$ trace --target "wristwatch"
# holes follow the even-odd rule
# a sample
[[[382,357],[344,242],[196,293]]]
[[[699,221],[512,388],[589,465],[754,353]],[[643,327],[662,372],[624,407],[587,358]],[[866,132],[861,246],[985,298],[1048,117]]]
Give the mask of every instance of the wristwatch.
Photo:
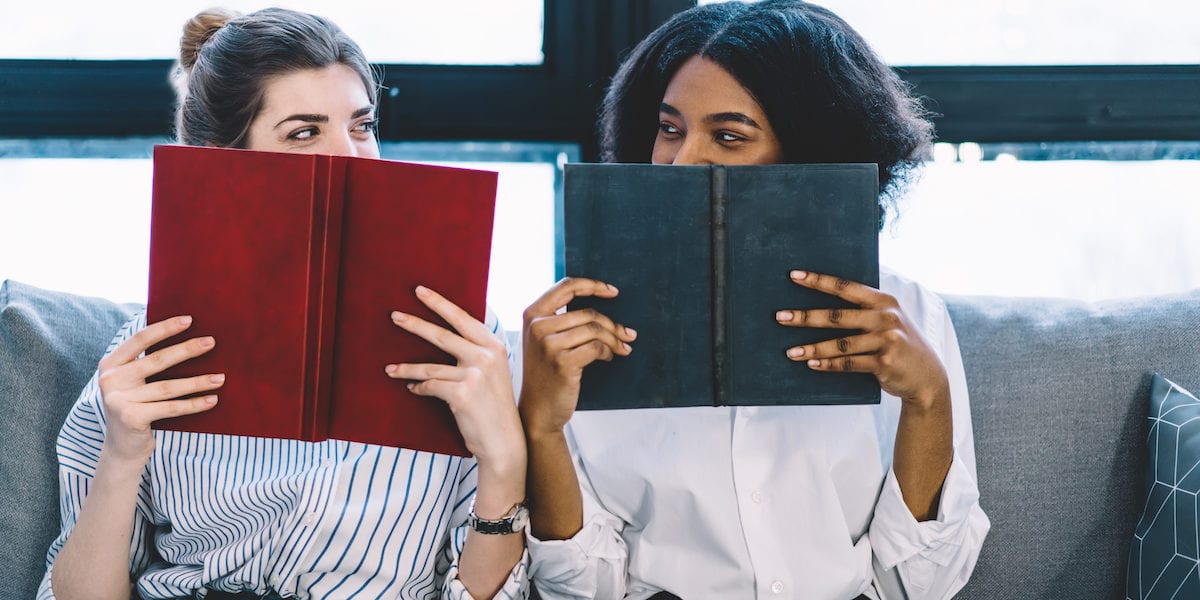
[[[468,525],[476,531],[483,534],[498,535],[517,533],[523,531],[529,521],[529,513],[523,503],[517,503],[510,509],[506,515],[498,520],[487,520],[479,518],[475,511],[474,499],[473,498],[467,520]]]

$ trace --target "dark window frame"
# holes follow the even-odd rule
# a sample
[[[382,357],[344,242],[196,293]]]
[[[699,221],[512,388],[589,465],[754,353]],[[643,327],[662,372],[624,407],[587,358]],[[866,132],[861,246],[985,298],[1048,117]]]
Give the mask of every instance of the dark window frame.
[[[520,140],[577,143],[585,160],[596,159],[596,110],[609,78],[629,48],[672,14],[695,4],[693,0],[608,0],[604,2],[545,0],[544,64],[532,66],[382,65],[385,87],[380,106],[381,140]],[[897,69],[934,113],[940,142],[1033,142],[1149,140],[1198,140],[1200,131],[1200,65],[1139,65],[1131,66],[1061,66],[901,67]],[[171,133],[174,96],[167,79],[171,60],[113,61],[4,59],[0,61],[0,138],[162,136]]]

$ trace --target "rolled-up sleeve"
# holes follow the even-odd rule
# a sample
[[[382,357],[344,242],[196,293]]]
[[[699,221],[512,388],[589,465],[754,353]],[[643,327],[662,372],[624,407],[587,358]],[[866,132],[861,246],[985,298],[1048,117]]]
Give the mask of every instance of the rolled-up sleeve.
[[[579,461],[574,439],[568,424],[567,437],[580,484],[583,501],[583,527],[571,538],[563,540],[540,540],[528,533],[527,544],[531,560],[530,574],[541,597],[548,599],[615,599],[624,597],[627,585],[627,547],[621,535],[624,525],[623,521],[605,510],[596,499],[596,495]]]
[[[874,557],[875,587],[880,598],[940,599],[953,597],[967,582],[974,568],[991,523],[980,506],[969,399],[964,369],[955,332],[944,304],[939,301],[930,307],[928,335],[942,358],[950,382],[953,416],[954,456],[942,488],[937,519],[923,522],[916,521],[905,503],[894,472],[889,466],[869,530],[869,537]]]

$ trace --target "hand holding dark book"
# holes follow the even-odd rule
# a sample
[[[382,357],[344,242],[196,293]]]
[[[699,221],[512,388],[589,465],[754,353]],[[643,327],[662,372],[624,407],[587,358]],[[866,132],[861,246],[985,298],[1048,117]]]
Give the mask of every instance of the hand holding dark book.
[[[611,284],[587,278],[569,277],[561,280],[529,306],[524,314],[523,349],[525,353],[523,387],[534,393],[522,394],[521,411],[529,434],[560,431],[574,413],[579,396],[580,384],[584,368],[596,361],[611,361],[614,357],[630,355],[637,334],[635,330],[617,323],[599,311],[590,308],[559,313],[574,299],[584,297],[615,298],[620,291]]]
[[[945,369],[937,355],[902,310],[894,297],[877,289],[842,278],[803,271],[791,271],[791,279],[799,285],[826,293],[862,307],[858,309],[781,310],[775,316],[785,326],[860,330],[860,334],[843,336],[823,342],[789,348],[786,355],[793,361],[807,361],[807,366],[817,371],[867,373],[875,376],[883,390],[923,409],[929,409],[941,393],[948,395],[948,380]]]

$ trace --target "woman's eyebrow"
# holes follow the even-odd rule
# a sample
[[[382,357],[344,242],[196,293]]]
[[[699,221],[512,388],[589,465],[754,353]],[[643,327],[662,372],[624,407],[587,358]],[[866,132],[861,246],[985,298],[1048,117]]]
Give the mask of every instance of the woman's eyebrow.
[[[743,113],[737,112],[722,112],[708,115],[704,118],[704,122],[712,124],[726,122],[737,122],[762,130],[761,126],[753,119]]]
[[[327,123],[329,119],[328,115],[316,114],[294,114],[285,118],[273,127],[277,128],[287,122],[292,121],[299,121],[309,123]],[[351,116],[352,119],[356,119],[374,112],[374,105],[368,105],[356,110]]]
[[[298,121],[310,123],[326,123],[330,120],[327,115],[311,114],[293,114],[283,119],[273,127],[276,128],[285,123],[291,121]]]
[[[735,122],[744,124],[761,130],[762,128],[756,121],[744,113],[736,112],[722,112],[708,115],[703,119],[705,123],[714,124],[725,122]],[[673,106],[665,102],[660,103],[659,111],[677,117],[682,117],[681,112]]]

